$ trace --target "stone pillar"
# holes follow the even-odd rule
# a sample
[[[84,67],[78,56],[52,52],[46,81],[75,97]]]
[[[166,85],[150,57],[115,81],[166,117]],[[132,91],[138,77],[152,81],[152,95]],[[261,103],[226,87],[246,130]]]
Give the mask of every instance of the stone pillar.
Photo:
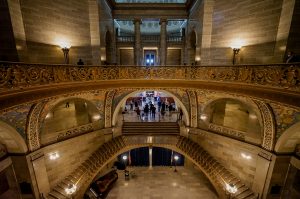
[[[141,19],[134,19],[135,36],[135,40],[134,57],[134,61],[135,65],[141,65],[141,33],[140,29]]]
[[[152,147],[149,147],[149,169],[152,169]]]
[[[160,38],[160,65],[166,65],[167,49],[167,44],[166,39],[167,41],[167,29],[166,31],[167,24],[167,20],[165,19],[161,19],[160,22],[161,27]]]

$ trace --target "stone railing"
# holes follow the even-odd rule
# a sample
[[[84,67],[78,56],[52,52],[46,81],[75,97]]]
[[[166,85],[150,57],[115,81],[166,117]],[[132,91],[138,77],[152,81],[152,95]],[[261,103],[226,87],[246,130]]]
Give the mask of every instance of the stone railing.
[[[85,66],[63,65],[28,64],[20,63],[8,63],[0,62],[0,91],[36,86],[63,83],[82,82],[108,80],[145,80],[149,79],[160,80],[189,80],[211,82],[223,82],[244,84],[291,90],[296,91],[300,91],[300,63],[296,64],[257,65],[217,66],[157,66],[153,67],[137,66]]]

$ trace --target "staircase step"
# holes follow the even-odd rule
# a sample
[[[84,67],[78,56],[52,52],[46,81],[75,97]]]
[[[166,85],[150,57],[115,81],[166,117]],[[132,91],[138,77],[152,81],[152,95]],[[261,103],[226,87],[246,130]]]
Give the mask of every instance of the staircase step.
[[[249,190],[245,191],[242,193],[236,196],[237,199],[243,199],[247,198],[247,197],[252,195],[254,193],[248,189]]]

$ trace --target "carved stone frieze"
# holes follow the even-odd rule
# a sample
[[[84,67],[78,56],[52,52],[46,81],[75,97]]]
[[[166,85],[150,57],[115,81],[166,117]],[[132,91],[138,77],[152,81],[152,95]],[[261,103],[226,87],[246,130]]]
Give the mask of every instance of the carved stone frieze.
[[[108,92],[106,96],[105,103],[105,127],[107,128],[111,127],[112,120],[111,116],[112,118],[112,109],[113,99],[116,92],[116,90],[112,90],[108,91]]]
[[[189,100],[190,107],[191,121],[191,127],[197,127],[197,113],[198,111],[197,100],[196,96],[195,91],[190,90],[186,91],[188,92]]]
[[[57,137],[57,141],[61,140],[65,140],[65,139],[79,135],[90,132],[94,131],[93,124],[94,123],[90,123],[85,125],[80,126],[70,129],[63,131],[59,133],[58,133]]]
[[[227,136],[234,137],[240,140],[245,140],[245,132],[240,131],[233,129],[222,126],[221,126],[211,123],[210,122],[208,126],[209,130],[210,130],[219,134],[225,135]]]
[[[160,80],[158,79],[183,80],[210,81],[213,82],[230,82],[246,84],[251,84],[257,86],[271,87],[291,90],[300,91],[300,67],[297,63],[292,65],[288,64],[264,65],[248,66],[242,65],[233,67],[229,66],[164,66],[154,67],[132,66],[85,66],[85,67],[70,65],[66,66],[62,65],[29,64],[0,62],[0,90],[15,89],[36,86],[70,82],[81,82],[103,80],[148,79]]]
[[[45,103],[41,102],[42,103],[35,104],[32,108],[29,114],[28,118],[27,122],[28,121],[26,132],[27,137],[28,147],[30,151],[34,151],[40,148],[39,126],[39,121],[40,115],[44,107]]]
[[[263,102],[258,100],[254,100],[261,112],[263,123],[263,138],[262,147],[267,150],[272,151],[274,147],[275,143],[275,137],[276,133],[275,126],[275,122],[271,107],[267,104]]]

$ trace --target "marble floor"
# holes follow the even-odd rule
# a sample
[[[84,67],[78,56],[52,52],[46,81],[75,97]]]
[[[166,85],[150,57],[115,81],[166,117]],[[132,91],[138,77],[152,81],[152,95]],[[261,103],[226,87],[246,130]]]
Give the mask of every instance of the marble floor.
[[[133,167],[128,169],[131,171],[134,171],[135,175],[130,178],[129,180],[125,180],[124,171],[119,171],[119,179],[118,179],[109,193],[106,199],[216,199],[218,198],[207,178],[205,177],[203,173],[195,169],[188,169],[184,167],[177,167],[178,172],[174,172],[174,168],[166,167],[153,167],[153,170],[146,167]]]

